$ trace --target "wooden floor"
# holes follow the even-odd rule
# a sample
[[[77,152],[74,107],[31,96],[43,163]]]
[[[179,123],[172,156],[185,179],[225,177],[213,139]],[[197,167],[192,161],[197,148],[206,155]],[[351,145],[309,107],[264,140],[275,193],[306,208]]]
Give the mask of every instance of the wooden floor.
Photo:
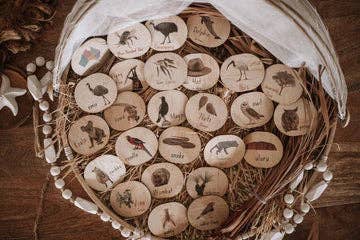
[[[315,230],[312,239],[333,240],[359,239],[360,233],[359,223],[360,211],[360,86],[360,0],[311,0],[314,4],[324,19],[332,37],[344,71],[349,90],[348,107],[351,113],[351,123],[347,129],[338,128],[333,150],[330,156],[330,168],[334,173],[334,179],[330,186],[321,199],[315,203],[315,211],[305,219],[305,223],[297,228],[296,232],[287,239],[306,239],[311,229]],[[101,222],[98,217],[86,214],[74,207],[68,202],[62,199],[48,175],[49,168],[43,161],[34,157],[32,124],[29,120],[25,125],[17,129],[9,131],[0,131],[0,239],[34,239],[34,226],[37,215],[41,216],[37,226],[40,239],[48,240],[57,239],[97,239],[120,239],[119,234],[114,232],[110,226]],[[60,2],[53,28],[48,30],[29,52],[19,55],[12,59],[13,63],[22,67],[39,55],[52,58],[62,24],[75,0],[65,0]],[[71,187],[77,192],[81,192],[75,180]],[[43,198],[40,197],[43,188],[45,192]],[[42,205],[42,212],[37,212]]]

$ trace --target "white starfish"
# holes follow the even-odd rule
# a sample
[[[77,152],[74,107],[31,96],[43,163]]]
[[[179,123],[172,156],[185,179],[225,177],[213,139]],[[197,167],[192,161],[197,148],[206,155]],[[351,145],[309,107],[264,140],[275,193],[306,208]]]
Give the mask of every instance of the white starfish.
[[[9,108],[12,112],[14,116],[16,116],[18,112],[18,105],[15,99],[15,97],[21,96],[25,94],[26,93],[26,89],[17,88],[13,88],[10,86],[10,82],[9,78],[5,75],[1,73],[2,80],[0,90],[0,110],[5,106]]]

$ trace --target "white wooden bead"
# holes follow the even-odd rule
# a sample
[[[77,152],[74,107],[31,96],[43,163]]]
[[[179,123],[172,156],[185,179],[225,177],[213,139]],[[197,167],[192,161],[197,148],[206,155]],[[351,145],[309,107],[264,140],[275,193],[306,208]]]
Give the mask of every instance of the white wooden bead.
[[[322,181],[316,184],[305,194],[305,198],[310,202],[314,201],[319,198],[324,191],[325,191],[328,186],[328,183],[324,181]]]
[[[293,221],[297,224],[298,224],[302,223],[303,219],[303,216],[299,214],[295,214],[293,218]]]
[[[54,62],[50,60],[51,61],[47,61],[46,64],[46,68],[50,71],[52,71],[54,68]]]
[[[140,234],[143,234],[143,232],[136,228],[135,230],[134,228],[133,235],[134,238],[138,238],[142,235]]]
[[[98,210],[98,209],[97,205],[92,202],[89,201],[80,197],[76,197],[75,202],[74,200],[74,205],[83,210],[86,212],[93,214],[97,214]]]
[[[43,142],[44,144],[44,152],[45,158],[48,163],[52,163],[56,162],[57,158],[55,147],[52,139],[50,138],[44,138]]]
[[[52,117],[50,113],[44,113],[42,119],[43,117],[43,121],[47,123],[51,121],[52,119]]]
[[[297,187],[301,182],[303,178],[304,174],[303,170],[293,181],[290,185],[290,188],[292,191],[296,189]]]
[[[327,164],[325,162],[321,161],[317,164],[316,169],[316,171],[319,172],[325,172],[327,168]]]
[[[112,223],[111,223],[113,228],[116,229],[120,229],[121,226],[120,223],[119,223],[116,221],[112,221]]]
[[[125,228],[124,228],[120,231],[122,236],[126,238],[127,238],[131,235],[131,231],[129,229]]]
[[[283,212],[283,216],[287,219],[289,219],[293,217],[293,210],[288,208],[285,208]]]
[[[294,201],[294,196],[291,194],[285,194],[284,198],[284,202],[287,204],[292,204]]]
[[[45,65],[45,58],[40,56],[36,58],[35,61],[36,65],[40,67]]]
[[[100,219],[105,222],[111,221],[110,220],[110,216],[107,214],[103,212],[100,216]]]
[[[65,185],[65,183],[63,179],[61,178],[60,178],[56,180],[55,183],[55,187],[58,189],[60,189],[64,187]]]
[[[313,167],[313,163],[309,163],[305,165],[304,168],[304,169],[309,171],[309,170],[313,169],[314,165]]]
[[[328,182],[332,180],[333,176],[332,172],[328,170],[324,172],[323,175],[323,179]]]
[[[289,223],[284,226],[284,231],[287,233],[285,234],[290,234],[294,232],[294,230],[295,230],[293,225]]]
[[[43,133],[43,134],[47,135],[51,133],[52,131],[52,127],[49,125],[44,125],[42,129]]]
[[[34,73],[36,70],[36,65],[33,63],[29,63],[28,65],[27,63],[26,69],[27,73]]]
[[[59,175],[61,171],[60,167],[56,166],[52,166],[50,169],[50,174],[53,176],[58,176]]]
[[[284,233],[281,232],[276,230],[273,230],[269,232],[264,234],[261,236],[260,240],[282,240],[284,236]]]
[[[308,213],[310,210],[310,205],[307,203],[302,203],[300,207],[301,211],[304,213]]]
[[[67,189],[65,189],[62,193],[62,197],[67,200],[71,198],[72,194],[71,190]]]
[[[44,112],[48,110],[49,108],[49,104],[45,99],[43,102],[42,100],[39,104],[39,106],[40,110],[44,111]]]

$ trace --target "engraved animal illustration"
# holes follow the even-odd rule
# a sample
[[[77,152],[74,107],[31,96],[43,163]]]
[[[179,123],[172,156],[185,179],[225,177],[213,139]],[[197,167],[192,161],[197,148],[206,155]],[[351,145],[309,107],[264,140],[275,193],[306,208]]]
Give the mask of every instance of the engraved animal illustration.
[[[296,109],[284,109],[284,113],[282,114],[281,121],[282,126],[286,132],[294,130],[297,130],[299,125],[299,117],[297,113],[298,107],[294,108]]]
[[[200,110],[207,102],[208,101],[208,97],[206,96],[202,96],[199,101],[199,105],[198,109]]]
[[[163,139],[163,143],[167,144],[168,145],[180,146],[185,149],[190,149],[195,148],[195,144],[191,143],[189,138],[185,137],[182,137],[174,136],[172,137]]]
[[[165,214],[163,224],[163,228],[164,230],[167,224],[171,224],[174,227],[176,227],[176,225],[172,218],[171,217],[170,212],[169,214],[169,209],[164,209]]]
[[[221,39],[218,35],[214,30],[213,25],[214,23],[209,16],[201,16],[201,24],[204,24],[208,30],[211,35],[216,39]]]
[[[211,202],[207,204],[207,205],[196,219],[197,219],[197,220],[206,215],[214,211],[215,210],[214,208],[215,202]]]
[[[165,117],[168,114],[169,110],[169,106],[166,100],[165,96],[161,96],[160,98],[161,100],[160,107],[159,105],[158,119],[155,121],[158,123],[160,123],[161,120],[163,120],[163,126],[165,123],[165,126],[168,122]]]
[[[107,88],[101,85],[98,85],[94,88],[91,87],[90,83],[88,83],[86,84],[89,90],[90,91],[94,94],[93,95],[100,97],[102,97],[104,101],[105,106],[106,105],[111,103],[109,99],[108,98],[107,99],[105,95],[109,92]]]
[[[129,136],[128,134],[126,137],[126,138],[129,143],[134,146],[134,150],[140,150],[145,151],[148,155],[152,157],[152,155],[148,149],[146,148],[144,144],[146,144],[145,142],[137,138]]]
[[[103,138],[107,137],[103,129],[99,128],[93,126],[93,122],[92,121],[88,121],[88,122],[85,126],[81,126],[81,129],[82,131],[87,133],[89,137],[91,146],[89,147],[92,148],[94,147],[94,141],[98,144],[102,144],[103,142]]]
[[[171,43],[170,34],[178,32],[178,28],[176,24],[172,22],[163,22],[155,25],[153,22],[150,22],[150,24],[155,30],[160,32],[163,34],[164,38],[163,42],[160,44],[165,44],[166,39],[168,39],[168,43]]]
[[[250,107],[247,101],[245,101],[241,103],[240,108],[243,114],[248,118],[249,122],[249,124],[251,124],[264,117],[264,115],[260,114],[254,110],[254,109]]]
[[[246,149],[249,150],[261,150],[276,151],[277,149],[275,145],[271,143],[262,141],[256,141],[258,142],[254,142],[246,143]]]
[[[82,54],[80,59],[79,64],[80,65],[83,67],[85,67],[88,63],[91,60],[95,60],[99,59],[100,55],[100,50],[93,47],[90,47],[90,50],[86,49]]]
[[[160,70],[162,74],[166,76],[170,79],[172,79],[171,71],[172,69],[176,69],[176,66],[174,64],[174,60],[168,58],[164,58],[164,59],[159,60],[155,62],[157,73],[158,78],[160,75]]]
[[[99,182],[101,184],[105,185],[106,188],[111,187],[113,183],[109,176],[103,171],[97,167],[94,167],[94,169],[92,171],[95,175],[97,182]]]
[[[195,177],[194,179],[196,184],[195,185],[195,191],[197,192],[198,196],[202,196],[204,195],[204,191],[207,183],[210,182],[212,177],[206,172],[205,173],[204,177],[201,175]]]
[[[119,203],[119,207],[121,207],[123,203],[126,207],[131,208],[131,205],[134,204],[131,193],[130,189],[126,189],[123,194],[117,193],[117,202]]]
[[[281,95],[284,88],[287,87],[293,87],[296,85],[295,78],[294,76],[286,71],[280,71],[273,75],[272,77],[280,87],[280,92],[279,90],[278,94]]]
[[[132,31],[124,31],[120,36],[117,32],[117,34],[119,38],[119,44],[122,45],[127,45],[130,49],[134,44],[133,40],[137,40],[138,39],[135,35],[135,30],[130,30]]]
[[[230,140],[228,141],[224,141],[218,142],[215,146],[210,149],[210,153],[212,153],[213,150],[216,149],[216,155],[217,155],[223,151],[224,151],[225,154],[228,155],[228,150],[226,149],[235,147],[235,148],[239,146],[238,142],[234,140]]]
[[[250,70],[249,69],[248,65],[240,61],[235,64],[235,61],[233,60],[228,64],[227,68],[228,70],[230,66],[232,66],[237,69],[240,73],[240,75],[237,81],[246,80],[248,79],[246,73],[246,72]]]
[[[167,169],[163,168],[158,168],[160,169],[155,170],[152,174],[151,178],[152,182],[155,187],[159,187],[168,184],[170,177],[170,173]]]
[[[202,96],[199,101],[199,110],[201,110],[205,104],[206,106],[205,108],[207,112],[212,115],[217,116],[217,114],[215,108],[212,103],[209,103],[208,101],[208,97],[206,96]]]
[[[137,67],[137,65],[133,67],[132,67],[129,71],[126,77],[125,84],[126,84],[128,79],[130,79],[132,82],[132,88],[130,88],[134,91],[141,91],[143,88],[143,86],[138,76],[136,71]]]
[[[138,116],[137,108],[136,106],[126,103],[116,103],[111,106],[121,106],[123,107],[123,111],[124,115],[126,112],[127,116],[127,120],[130,121],[132,120],[137,122],[140,118],[139,114]]]

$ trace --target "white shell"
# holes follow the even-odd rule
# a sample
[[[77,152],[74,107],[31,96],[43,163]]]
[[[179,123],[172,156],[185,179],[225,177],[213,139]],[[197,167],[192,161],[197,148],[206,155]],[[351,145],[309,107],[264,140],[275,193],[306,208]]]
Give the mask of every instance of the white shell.
[[[288,219],[292,218],[294,213],[292,209],[286,208],[283,210],[283,216],[287,219]]]
[[[295,214],[293,218],[293,221],[297,224],[298,224],[302,223],[303,219],[303,216],[299,214]]]
[[[304,168],[304,169],[309,171],[309,170],[313,169],[314,165],[313,167],[313,163],[309,163],[305,165]]]
[[[110,220],[110,216],[107,214],[103,212],[100,216],[100,219],[105,222],[111,221]]]
[[[52,119],[52,117],[50,113],[44,113],[42,119],[43,117],[43,121],[47,123],[51,121]]]
[[[43,94],[42,91],[42,87],[40,82],[36,76],[35,75],[31,75],[27,77],[27,86],[29,90],[29,91],[33,97],[36,101],[42,98]]]
[[[131,235],[131,231],[129,229],[125,228],[120,231],[122,236],[126,238],[130,236]]]
[[[67,200],[68,199],[70,199],[72,195],[72,194],[71,190],[67,189],[65,189],[62,193],[62,197]]]
[[[290,185],[290,188],[291,190],[295,190],[301,182],[303,178],[304,174],[303,170],[293,181]]]
[[[51,133],[52,131],[52,127],[49,125],[44,125],[42,129],[43,133],[43,134],[47,135]]]
[[[307,203],[302,203],[300,207],[302,212],[304,213],[308,213],[310,210],[310,205]]]
[[[333,177],[333,175],[331,171],[328,170],[324,172],[323,175],[323,179],[328,182],[329,181],[331,181]]]
[[[57,158],[55,148],[53,142],[54,141],[50,138],[45,138],[44,141],[44,148],[45,158],[48,163],[52,163],[56,162]]]
[[[116,221],[112,221],[112,223],[111,223],[113,228],[115,229],[119,229],[121,227],[120,223],[119,223]]]
[[[285,232],[288,234],[290,234],[294,232],[294,230],[295,230],[293,225],[289,223],[285,225],[284,228]]]
[[[294,196],[291,194],[286,194],[284,197],[284,202],[287,204],[292,204],[294,201]]]
[[[98,210],[98,209],[97,205],[92,202],[89,201],[80,197],[77,197],[74,202],[75,206],[76,206],[81,209],[85,211],[86,212],[93,214],[97,214]]]
[[[324,181],[322,181],[316,184],[306,193],[305,198],[309,201],[311,202],[317,199],[318,199],[328,186],[328,183]]]
[[[317,164],[316,169],[316,171],[319,172],[325,172],[327,169],[327,164],[325,162],[321,161]]]
[[[59,175],[61,171],[60,167],[56,166],[52,166],[50,169],[50,174],[53,176],[58,176]]]
[[[36,65],[40,67],[45,65],[45,58],[40,56],[36,58],[35,61]]]
[[[60,178],[56,180],[55,183],[55,187],[58,189],[60,189],[64,187],[65,185],[65,183],[63,179],[61,178]]]
[[[48,110],[49,108],[49,104],[45,99],[43,102],[42,100],[39,104],[39,106],[40,110],[44,111],[44,112]]]
[[[282,240],[284,236],[284,233],[281,232],[276,230],[273,230],[269,232],[263,235],[262,235],[260,240]]]
[[[54,68],[54,61],[47,61],[46,64],[46,68],[50,71],[52,71]]]
[[[26,70],[28,73],[34,73],[36,70],[36,65],[33,63],[29,63],[28,65],[27,63]]]

